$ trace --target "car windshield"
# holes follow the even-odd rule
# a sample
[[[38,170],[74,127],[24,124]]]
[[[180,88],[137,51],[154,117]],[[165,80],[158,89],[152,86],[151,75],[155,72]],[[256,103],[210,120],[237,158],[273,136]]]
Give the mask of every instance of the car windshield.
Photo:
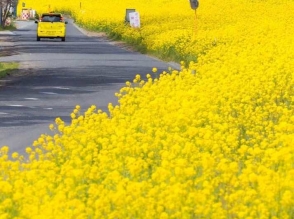
[[[57,15],[45,15],[43,16],[42,17],[42,22],[58,22],[62,21],[61,16]]]

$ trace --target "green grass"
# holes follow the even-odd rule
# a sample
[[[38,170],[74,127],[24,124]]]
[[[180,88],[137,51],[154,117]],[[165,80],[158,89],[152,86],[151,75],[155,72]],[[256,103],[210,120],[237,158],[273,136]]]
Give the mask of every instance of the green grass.
[[[13,22],[12,22],[10,26],[8,26],[2,27],[0,24],[0,31],[8,30],[11,31],[16,30],[16,28]]]
[[[2,78],[6,76],[11,74],[13,70],[18,69],[18,63],[14,63],[15,62],[11,63],[0,63],[0,78]]]

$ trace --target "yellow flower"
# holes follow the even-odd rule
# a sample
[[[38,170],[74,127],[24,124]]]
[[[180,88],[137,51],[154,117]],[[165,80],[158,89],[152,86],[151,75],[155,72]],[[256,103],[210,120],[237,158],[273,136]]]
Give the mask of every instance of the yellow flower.
[[[76,105],[75,108],[76,110],[80,110],[81,109],[80,105]]]
[[[12,158],[15,159],[16,159],[20,156],[19,155],[17,152],[13,152],[12,154]]]
[[[130,87],[131,86],[131,82],[127,81],[126,84],[126,86]]]
[[[25,150],[27,154],[33,153],[32,152],[32,148],[28,147],[25,149]]]
[[[168,219],[169,217],[167,213],[166,212],[162,212],[160,215],[160,219]]]
[[[49,129],[53,131],[55,127],[53,126],[55,125],[51,124],[49,125]]]
[[[282,197],[282,205],[285,206],[292,206],[293,202],[293,193],[291,191],[287,190],[288,191],[285,191]]]
[[[3,146],[0,150],[1,154],[3,154],[3,155],[8,153],[9,151],[9,147],[7,146]]]

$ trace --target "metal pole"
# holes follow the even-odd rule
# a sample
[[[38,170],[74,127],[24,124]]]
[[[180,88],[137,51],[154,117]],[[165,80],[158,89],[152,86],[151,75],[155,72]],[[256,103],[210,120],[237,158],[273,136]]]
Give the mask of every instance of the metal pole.
[[[17,9],[18,1],[16,0],[15,2],[14,11],[14,15],[16,19],[17,17]]]
[[[2,14],[2,4],[1,2],[0,9],[0,26],[3,27],[3,24],[2,19],[3,21]]]

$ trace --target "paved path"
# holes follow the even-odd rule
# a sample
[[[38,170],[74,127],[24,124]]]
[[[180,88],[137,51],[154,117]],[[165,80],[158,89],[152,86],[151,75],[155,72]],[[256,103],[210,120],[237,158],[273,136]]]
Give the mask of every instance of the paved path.
[[[56,117],[61,117],[66,123],[70,121],[69,115],[77,104],[81,105],[84,111],[93,104],[106,112],[109,101],[116,104],[117,100],[114,94],[124,85],[127,80],[132,80],[136,74],[141,74],[143,78],[154,66],[163,71],[170,67],[176,67],[169,63],[166,63],[151,57],[123,49],[114,45],[105,38],[89,37],[82,33],[69,19],[66,42],[62,42],[58,39],[42,39],[37,43],[35,33],[37,25],[33,22],[17,22],[18,30],[10,33],[0,34],[0,45],[15,53],[10,56],[0,57],[0,62],[20,62],[19,76],[5,79],[5,86],[0,86],[0,146],[8,145],[11,151],[17,151],[23,154],[26,147],[31,145],[42,133],[53,134],[48,128],[49,124],[53,123]]]

